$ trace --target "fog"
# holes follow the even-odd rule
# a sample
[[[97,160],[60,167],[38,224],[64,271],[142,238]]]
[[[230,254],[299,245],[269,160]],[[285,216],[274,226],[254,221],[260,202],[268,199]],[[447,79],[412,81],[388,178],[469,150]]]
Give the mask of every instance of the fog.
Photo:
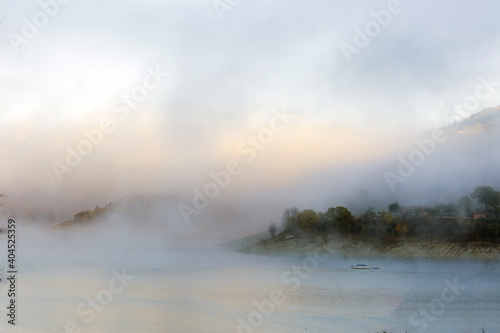
[[[495,173],[499,166],[498,141],[498,124],[479,134],[457,134],[452,131],[443,143],[435,143],[433,154],[426,155],[411,175],[393,184],[394,192],[385,176],[386,171],[397,175],[401,157],[407,160],[412,152],[421,150],[414,142],[429,140],[430,134],[425,132],[409,137],[391,138],[373,134],[359,133],[308,123],[315,131],[303,124],[291,125],[261,150],[253,149],[254,155],[238,154],[238,146],[261,129],[252,129],[241,134],[231,133],[232,139],[223,142],[226,147],[214,148],[214,156],[200,160],[189,151],[170,156],[172,141],[160,139],[165,134],[150,120],[140,120],[131,125],[127,135],[146,129],[151,137],[137,136],[127,145],[117,133],[113,133],[71,172],[63,174],[63,181],[59,183],[51,165],[61,152],[65,153],[65,145],[32,124],[10,136],[9,130],[4,131],[3,156],[12,156],[2,172],[2,213],[8,217],[22,217],[41,222],[56,223],[71,219],[74,213],[107,204],[140,196],[156,209],[157,215],[152,219],[165,221],[165,226],[185,224],[178,206],[182,204],[193,206],[196,190],[203,191],[206,184],[215,182],[211,175],[225,172],[228,161],[237,161],[241,170],[237,175],[232,175],[200,214],[191,216],[197,227],[211,227],[220,224],[231,224],[233,229],[241,228],[245,231],[249,224],[263,228],[272,221],[278,221],[284,208],[295,206],[323,211],[332,206],[345,205],[358,214],[370,206],[384,208],[391,202],[398,201],[406,205],[431,205],[457,201],[459,197],[470,194],[477,185],[500,186]],[[328,131],[334,131],[333,137],[328,139]],[[39,139],[30,139],[35,133]],[[308,121],[302,118],[295,122]],[[141,211],[135,217],[140,218]]]
[[[17,230],[19,278],[17,286],[19,292],[17,310],[23,317],[18,318],[16,332],[71,332],[73,326],[78,332],[203,332],[207,329],[218,332],[266,331],[281,332],[334,329],[339,332],[369,332],[394,329],[411,331],[426,330],[450,333],[462,330],[469,332],[494,332],[500,323],[495,315],[499,310],[497,281],[500,268],[497,261],[437,259],[357,258],[331,253],[322,259],[314,256],[260,256],[238,253],[217,245],[205,231],[202,237],[193,237],[192,233],[158,230],[151,225],[119,227],[113,223],[122,218],[116,214],[92,229],[50,230],[32,225],[19,225]],[[454,286],[456,295],[442,310],[435,310],[436,298],[443,297],[443,291]],[[360,261],[380,265],[381,269],[362,272],[347,268]],[[109,287],[118,275],[124,279],[123,288]],[[2,322],[0,327],[7,332],[15,331]],[[270,314],[260,321],[255,313]],[[108,299],[104,298],[107,289],[112,291]],[[281,294],[281,298],[273,298],[273,293]],[[8,299],[2,294],[0,301],[4,302]],[[422,308],[435,317],[426,316]]]
[[[421,150],[415,142],[429,140],[430,132],[397,138],[381,135],[351,132],[318,124],[300,124],[276,134],[276,138],[261,150],[254,149],[255,155],[238,154],[238,146],[261,129],[255,127],[240,134],[232,132],[222,148],[214,148],[214,155],[204,159],[195,156],[198,152],[170,153],[180,148],[168,148],[172,141],[159,139],[165,134],[150,119],[133,123],[127,134],[148,130],[150,137],[135,135],[128,145],[114,132],[72,172],[63,175],[63,181],[59,182],[51,166],[53,159],[64,155],[66,142],[61,143],[32,124],[10,136],[8,128],[4,133],[3,156],[12,156],[2,171],[2,186],[4,195],[1,199],[3,216],[49,225],[69,220],[79,211],[90,210],[113,202],[128,201],[133,204],[136,197],[140,207],[133,217],[137,220],[149,219],[168,229],[222,228],[229,239],[253,232],[262,231],[272,222],[278,222],[285,207],[311,208],[322,212],[333,206],[344,205],[358,215],[371,205],[383,211],[389,203],[396,201],[408,206],[427,205],[432,206],[438,203],[456,202],[462,195],[470,195],[477,185],[489,185],[499,189],[500,184],[495,172],[499,167],[498,140],[498,124],[479,134],[456,134],[453,127],[443,143],[435,143],[433,154],[425,155],[423,163],[414,167],[414,173],[393,184],[394,192],[385,176],[388,171],[397,176],[402,157],[407,161],[412,152]],[[209,200],[207,207],[190,216],[193,225],[188,226],[179,207],[185,205],[192,206],[197,191],[203,192],[206,185],[215,181],[211,175],[225,172],[228,161],[238,161],[241,172],[228,178],[225,187],[220,186],[217,195]],[[132,225],[130,215],[120,220],[123,227]],[[295,122],[308,122],[303,117]],[[327,138],[330,131],[334,132],[332,138]],[[234,236],[228,235],[229,230],[235,232]],[[37,140],[29,138],[37,133]]]
[[[330,207],[345,206],[358,218],[369,206],[380,212],[396,201],[402,206],[431,206],[455,202],[482,184],[500,190],[500,75],[500,35],[497,27],[500,3],[474,4],[464,0],[436,3],[416,1],[372,1],[340,2],[192,0],[101,1],[32,0],[0,3],[0,235],[3,242],[9,218],[18,226],[18,251],[24,319],[20,332],[52,332],[63,329],[67,321],[76,320],[83,332],[163,332],[167,325],[174,332],[231,331],[254,310],[253,301],[267,300],[274,287],[284,291],[288,299],[261,329],[270,332],[310,331],[367,332],[409,328],[408,319],[416,308],[427,305],[442,288],[443,280],[457,277],[467,286],[466,297],[453,304],[430,331],[449,332],[500,327],[492,313],[498,312],[497,263],[477,260],[380,259],[381,275],[356,275],[348,267],[364,260],[375,265],[373,257],[361,258],[334,252],[292,291],[281,276],[305,260],[300,256],[259,256],[233,251],[269,235],[267,229],[272,222],[280,226],[283,209],[290,207],[326,212]],[[75,311],[80,301],[90,298],[123,266],[139,279],[108,308],[110,312],[86,324]],[[470,304],[491,305],[465,320]],[[75,217],[88,211],[92,219]],[[36,289],[41,276],[46,288]],[[362,307],[367,319],[355,311]],[[55,225],[76,219],[64,227]],[[8,301],[2,290],[0,301]]]
[[[389,23],[359,52],[347,56],[340,46],[354,41],[356,28],[363,29],[373,18],[372,11],[386,10],[387,2],[359,2],[355,4],[307,4],[276,1],[267,5],[244,3],[224,11],[209,1],[124,2],[119,6],[104,1],[53,5],[50,17],[30,30],[29,24],[44,7],[35,1],[22,4],[4,3],[0,31],[3,65],[1,69],[2,107],[0,136],[2,213],[5,217],[19,217],[52,224],[69,219],[77,212],[138,195],[169,196],[169,208],[192,202],[194,188],[202,189],[211,179],[209,174],[225,169],[229,161],[236,160],[242,169],[200,215],[193,216],[193,222],[211,228],[221,217],[220,207],[230,207],[226,223],[245,228],[249,223],[263,227],[278,217],[285,206],[324,210],[333,205],[383,207],[395,200],[414,205],[453,200],[483,184],[499,186],[493,171],[498,165],[495,127],[485,135],[465,134],[462,140],[451,138],[437,148],[405,183],[398,183],[394,192],[387,186],[383,173],[397,169],[398,155],[412,153],[415,138],[425,138],[429,130],[445,127],[452,121],[500,104],[497,80],[498,46],[493,4],[479,8],[467,2],[454,2],[455,16],[444,15],[447,5],[416,3],[401,4],[401,11],[392,15]],[[484,80],[490,82],[472,102],[478,87]],[[172,208],[168,220],[183,219]],[[273,122],[277,111],[288,116]],[[249,141],[260,135],[266,143]],[[278,131],[266,132],[273,123]],[[458,17],[467,16],[466,24]],[[367,202],[356,200],[363,195]]]

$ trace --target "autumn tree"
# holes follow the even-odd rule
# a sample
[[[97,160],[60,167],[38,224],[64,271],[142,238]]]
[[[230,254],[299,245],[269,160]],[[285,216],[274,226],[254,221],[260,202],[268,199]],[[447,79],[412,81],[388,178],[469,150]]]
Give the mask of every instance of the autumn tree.
[[[395,229],[396,226],[394,222],[394,214],[390,211],[382,211],[378,213],[378,220],[382,223],[386,225],[386,232],[390,234],[394,234],[396,232]]]
[[[406,220],[403,218],[399,218],[396,224],[396,230],[398,233],[399,234],[405,236],[408,231],[408,226]]]
[[[394,220],[394,216],[392,212],[388,211],[382,211],[378,213],[379,217],[378,215],[379,220],[380,220],[386,224],[392,224],[393,220]]]
[[[82,211],[74,215],[74,219],[75,221],[82,220],[88,220],[90,217],[90,211],[88,210],[86,211]]]
[[[316,212],[311,209],[307,209],[297,214],[298,219],[300,228],[304,230],[305,231],[310,231],[316,228],[318,221],[318,216]]]

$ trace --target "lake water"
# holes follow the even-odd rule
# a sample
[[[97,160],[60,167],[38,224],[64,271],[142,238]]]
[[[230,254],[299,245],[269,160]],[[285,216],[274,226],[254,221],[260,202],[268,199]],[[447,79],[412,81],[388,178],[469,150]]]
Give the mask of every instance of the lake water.
[[[454,332],[500,332],[500,264],[496,261],[422,259],[418,260],[361,259],[337,258],[321,252],[317,257],[281,257],[246,255],[216,246],[172,248],[158,237],[150,237],[148,242],[135,242],[127,238],[115,243],[108,238],[90,244],[89,239],[65,237],[58,239],[58,246],[42,237],[20,245],[18,253],[19,273],[17,278],[16,327],[7,324],[6,309],[8,301],[4,273],[0,293],[1,312],[0,332],[245,332]],[[352,270],[349,265],[359,263],[379,265],[380,270]]]

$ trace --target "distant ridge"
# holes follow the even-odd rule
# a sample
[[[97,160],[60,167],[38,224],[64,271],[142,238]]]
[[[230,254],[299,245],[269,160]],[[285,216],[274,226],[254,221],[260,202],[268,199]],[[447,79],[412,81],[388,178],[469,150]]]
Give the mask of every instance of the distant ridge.
[[[464,119],[451,124],[447,129],[447,130],[459,135],[468,134],[478,134],[487,131],[496,126],[500,126],[500,106],[496,106],[498,107],[487,108],[481,111],[471,115]]]

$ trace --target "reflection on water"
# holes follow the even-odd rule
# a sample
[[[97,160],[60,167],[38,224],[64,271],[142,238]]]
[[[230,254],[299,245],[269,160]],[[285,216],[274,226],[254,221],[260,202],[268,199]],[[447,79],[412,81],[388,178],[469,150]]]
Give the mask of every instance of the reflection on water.
[[[141,251],[103,253],[99,256],[78,256],[81,250],[67,250],[63,256],[46,250],[42,256],[36,251],[22,253],[24,260],[19,278],[18,321],[17,332],[283,332],[405,332],[482,332],[497,332],[500,328],[500,288],[498,284],[500,272],[498,262],[429,259],[409,260],[331,258],[316,265],[304,266],[304,258],[259,256],[241,254],[217,247],[195,250],[176,250],[144,247]],[[122,270],[135,278],[121,289],[117,281],[110,291],[110,281]],[[351,270],[350,265],[359,263],[376,264],[381,270]],[[459,285],[456,296],[451,290],[442,292],[451,285]],[[12,331],[2,320],[2,331]],[[6,294],[2,292],[0,302],[6,304]]]

